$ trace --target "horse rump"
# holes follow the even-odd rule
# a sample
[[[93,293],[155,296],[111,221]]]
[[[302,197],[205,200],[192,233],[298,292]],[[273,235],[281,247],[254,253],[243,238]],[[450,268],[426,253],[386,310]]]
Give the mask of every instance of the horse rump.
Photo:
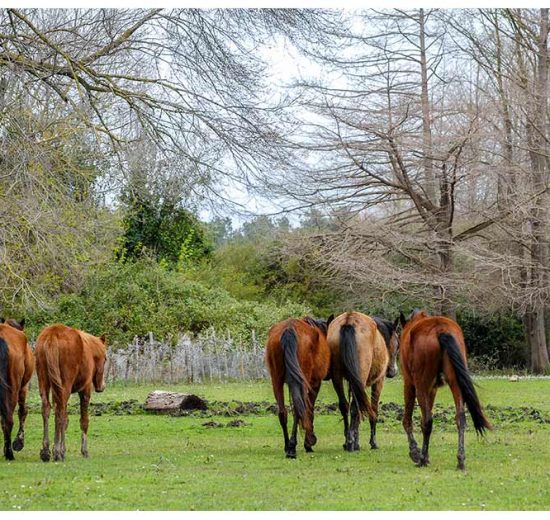
[[[285,375],[286,381],[289,387],[295,412],[302,426],[305,427],[304,422],[306,415],[306,411],[309,404],[309,396],[308,398],[309,385],[302,371],[298,357],[298,339],[295,330],[291,327],[287,327],[281,335],[280,344],[282,349],[285,367]]]
[[[349,383],[351,392],[358,407],[359,411],[362,416],[366,414],[372,415],[371,407],[365,390],[365,386],[361,378],[361,373],[357,348],[356,334],[355,327],[349,324],[343,324],[340,329],[340,339],[339,344],[341,361],[344,368],[346,377]]]
[[[466,365],[464,357],[454,336],[447,333],[440,333],[438,337],[441,349],[448,357],[454,369],[457,381],[459,387],[464,401],[470,413],[476,430],[479,434],[484,435],[486,429],[491,430],[492,426],[483,413],[479,399],[472,380]]]

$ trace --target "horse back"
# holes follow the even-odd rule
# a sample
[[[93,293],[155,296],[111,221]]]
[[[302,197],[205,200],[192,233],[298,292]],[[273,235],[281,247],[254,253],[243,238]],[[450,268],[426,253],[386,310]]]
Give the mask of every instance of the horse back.
[[[340,331],[343,325],[352,325],[355,331],[358,359],[362,377],[366,384],[370,385],[385,375],[389,357],[383,336],[379,331],[375,321],[371,317],[359,312],[354,311],[342,314],[333,320],[329,327],[327,338],[333,361],[333,363],[340,363]]]
[[[34,361],[32,351],[29,347],[25,333],[6,324],[0,324],[0,337],[6,342],[8,349],[8,375],[9,381],[7,382],[15,395],[19,392],[20,388],[25,386],[31,379],[34,367]]]
[[[35,353],[39,378],[44,379],[51,387],[52,384],[61,385],[72,392],[78,390],[81,385],[82,373],[89,363],[85,356],[83,340],[78,330],[61,324],[54,324],[44,329],[37,338]],[[90,380],[92,371],[90,366]]]
[[[462,330],[454,320],[441,316],[430,316],[419,319],[404,330],[400,346],[401,354],[401,366],[404,379],[415,380],[420,378],[424,381],[432,380],[441,385],[441,375],[443,369],[444,358],[439,339],[439,334],[446,333],[452,335],[456,340],[463,355],[466,359],[466,348]]]
[[[318,329],[301,320],[292,318],[277,323],[271,327],[268,333],[268,338],[266,346],[266,360],[271,376],[284,378],[284,355],[280,340],[283,333],[290,328],[295,331],[297,340],[297,351],[298,361],[305,377],[309,380],[322,380],[327,375],[330,365],[330,351],[325,337]]]

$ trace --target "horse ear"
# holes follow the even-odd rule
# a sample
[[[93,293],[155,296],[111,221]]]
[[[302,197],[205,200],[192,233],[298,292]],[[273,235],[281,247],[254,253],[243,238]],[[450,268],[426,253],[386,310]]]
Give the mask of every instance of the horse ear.
[[[405,325],[407,320],[406,319],[402,311],[400,311],[399,319],[403,328]]]
[[[335,318],[334,314],[331,314],[327,320],[327,328],[334,319]]]
[[[19,322],[19,323],[21,327],[21,329],[24,329],[24,327],[26,319],[24,318],[22,318]]]
[[[4,323],[5,322],[5,318],[4,317],[0,317],[0,323]]]
[[[106,342],[106,335],[104,332],[99,338],[102,342],[103,343],[105,344]]]

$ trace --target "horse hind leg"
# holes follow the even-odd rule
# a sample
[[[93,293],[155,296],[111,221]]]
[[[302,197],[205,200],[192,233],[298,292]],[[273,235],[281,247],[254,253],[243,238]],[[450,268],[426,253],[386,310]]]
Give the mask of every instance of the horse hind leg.
[[[359,433],[361,420],[361,413],[357,402],[353,396],[350,407],[351,415],[351,423],[346,442],[346,451],[360,451],[359,437]]]
[[[343,383],[343,379],[336,371],[333,375],[333,385],[334,389],[337,394],[338,398],[338,403],[339,409],[343,419],[344,425],[344,433],[345,441],[347,440],[349,429],[349,405],[347,400],[345,394]],[[346,441],[343,446],[344,450],[346,450],[347,445]]]
[[[279,422],[283,433],[284,441],[284,448],[285,454],[288,453],[289,445],[288,422],[288,412],[284,400],[284,383],[281,381],[274,381],[272,385],[275,398],[276,399],[278,416]]]
[[[295,459],[296,457],[297,438],[297,434],[299,419],[295,410],[293,416],[293,423],[292,430],[288,445],[288,449],[286,451],[286,457]]]
[[[14,460],[14,457],[11,440],[11,436],[13,427],[13,410],[9,408],[7,410],[6,417],[2,418],[2,427],[4,439],[4,457],[8,460]]]
[[[450,384],[451,390],[455,405],[456,413],[455,417],[458,433],[457,465],[457,469],[461,470],[465,470],[465,457],[464,436],[466,421],[463,399],[459,388],[457,384]]]
[[[50,452],[49,439],[49,418],[51,409],[50,396],[49,397],[50,391],[49,387],[45,385],[43,388],[40,388],[40,394],[42,402],[43,433],[43,439],[42,448],[40,452],[40,457],[43,462],[48,462],[51,456]]]
[[[18,408],[19,428],[15,439],[13,443],[13,449],[16,451],[21,451],[24,446],[24,438],[25,434],[24,427],[26,419],[28,413],[28,409],[26,404],[26,400],[28,391],[28,386],[26,385],[20,389],[18,400]]]
[[[428,391],[419,392],[419,401],[421,408],[422,421],[423,443],[421,457],[418,466],[427,466],[429,463],[429,444],[433,426],[433,421],[432,410],[436,392],[436,388],[433,388]]]
[[[371,407],[373,411],[373,415],[369,416],[370,428],[370,443],[371,449],[378,449],[378,446],[376,438],[376,431],[378,411],[379,399],[384,383],[383,379],[377,382],[372,386],[371,395]]]
[[[71,393],[60,392],[61,395],[54,397],[55,403],[55,428],[54,451],[54,461],[65,461],[65,436],[68,423],[67,408],[68,400],[68,396]]]
[[[409,455],[412,461],[418,464],[421,458],[421,455],[413,433],[413,426],[412,419],[416,396],[416,390],[415,386],[409,383],[405,383],[404,388],[404,413],[402,423],[407,436],[409,448]]]
[[[317,443],[317,439],[314,430],[314,408],[318,393],[320,389],[321,383],[316,384],[318,385],[313,386],[309,394],[310,409],[308,410],[309,418],[309,422],[308,427],[305,434],[304,446],[305,452],[313,452],[312,447]]]

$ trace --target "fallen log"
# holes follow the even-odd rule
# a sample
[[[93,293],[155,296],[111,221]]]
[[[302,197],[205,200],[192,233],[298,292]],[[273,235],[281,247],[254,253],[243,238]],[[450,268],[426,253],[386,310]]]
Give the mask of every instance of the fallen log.
[[[160,414],[167,414],[181,411],[182,410],[207,410],[207,404],[205,400],[193,394],[186,394],[157,390],[150,393],[145,400],[144,410]]]

